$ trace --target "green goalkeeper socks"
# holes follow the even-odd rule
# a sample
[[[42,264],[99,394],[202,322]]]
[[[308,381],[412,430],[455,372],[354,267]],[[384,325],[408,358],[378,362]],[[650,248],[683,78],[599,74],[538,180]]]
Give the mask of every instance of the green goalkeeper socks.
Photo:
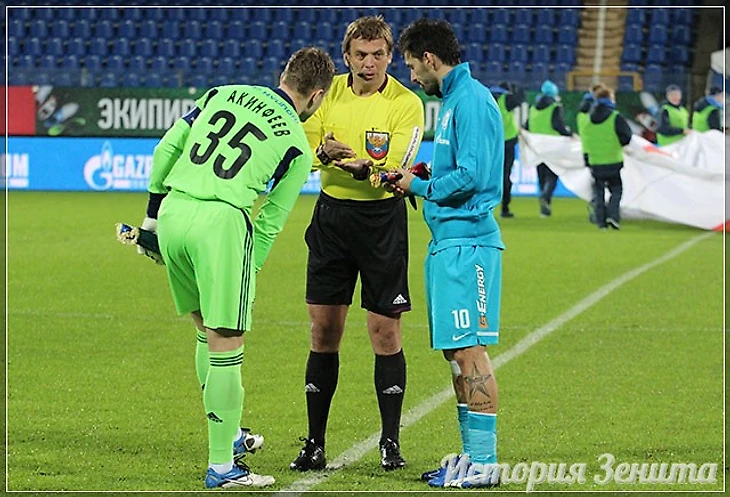
[[[197,330],[197,337],[195,359],[196,372],[202,389],[204,390],[210,363],[207,339],[206,333],[203,331]]]
[[[243,360],[243,346],[235,350],[227,352],[210,352],[210,366],[205,384],[204,395],[204,404],[208,420],[209,444],[209,464],[224,464],[233,460],[233,442],[238,432],[243,406],[244,391],[241,381],[241,368]]]

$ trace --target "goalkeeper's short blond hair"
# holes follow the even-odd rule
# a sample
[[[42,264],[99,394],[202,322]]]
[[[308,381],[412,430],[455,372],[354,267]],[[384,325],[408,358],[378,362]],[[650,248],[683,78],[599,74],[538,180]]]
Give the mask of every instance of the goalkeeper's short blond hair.
[[[342,43],[342,50],[343,54],[348,54],[353,39],[362,39],[368,41],[380,39],[384,39],[388,49],[388,53],[392,54],[394,46],[393,32],[391,28],[381,15],[376,16],[363,16],[351,22],[347,28]]]

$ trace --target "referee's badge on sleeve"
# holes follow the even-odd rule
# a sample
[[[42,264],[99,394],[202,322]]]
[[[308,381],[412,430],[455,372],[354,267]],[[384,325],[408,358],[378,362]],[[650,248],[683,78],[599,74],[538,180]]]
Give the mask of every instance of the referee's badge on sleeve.
[[[375,160],[380,160],[385,158],[389,150],[390,135],[388,132],[370,131],[366,131],[365,135],[366,141],[366,150],[369,156]]]

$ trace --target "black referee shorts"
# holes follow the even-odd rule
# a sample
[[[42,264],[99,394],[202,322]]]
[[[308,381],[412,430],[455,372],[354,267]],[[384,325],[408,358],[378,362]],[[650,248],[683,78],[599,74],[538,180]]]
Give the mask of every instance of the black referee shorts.
[[[361,299],[362,307],[372,312],[390,317],[397,317],[411,308],[408,284],[408,235],[406,206],[403,198],[392,198],[374,201],[338,200],[321,191],[313,212],[312,220],[306,231],[305,240],[309,249],[307,270],[306,301],[310,304],[333,305],[351,305],[358,274],[361,280]]]

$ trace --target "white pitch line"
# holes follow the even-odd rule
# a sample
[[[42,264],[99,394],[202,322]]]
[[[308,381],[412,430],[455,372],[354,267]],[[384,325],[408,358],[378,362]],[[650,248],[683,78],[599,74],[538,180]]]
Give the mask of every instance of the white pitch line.
[[[716,234],[709,232],[695,237],[673,249],[657,259],[625,273],[592,293],[561,315],[529,334],[511,348],[492,359],[492,365],[495,370],[524,353],[544,338],[600,301],[619,287],[649,270],[679,255],[700,241]],[[274,494],[283,497],[296,497],[327,479],[328,474],[356,461],[378,446],[380,433],[376,432],[339,455],[327,466],[327,472],[315,473],[295,481],[289,486]],[[410,410],[402,417],[402,428],[404,429],[416,423],[454,396],[453,389],[449,387],[437,393]]]

